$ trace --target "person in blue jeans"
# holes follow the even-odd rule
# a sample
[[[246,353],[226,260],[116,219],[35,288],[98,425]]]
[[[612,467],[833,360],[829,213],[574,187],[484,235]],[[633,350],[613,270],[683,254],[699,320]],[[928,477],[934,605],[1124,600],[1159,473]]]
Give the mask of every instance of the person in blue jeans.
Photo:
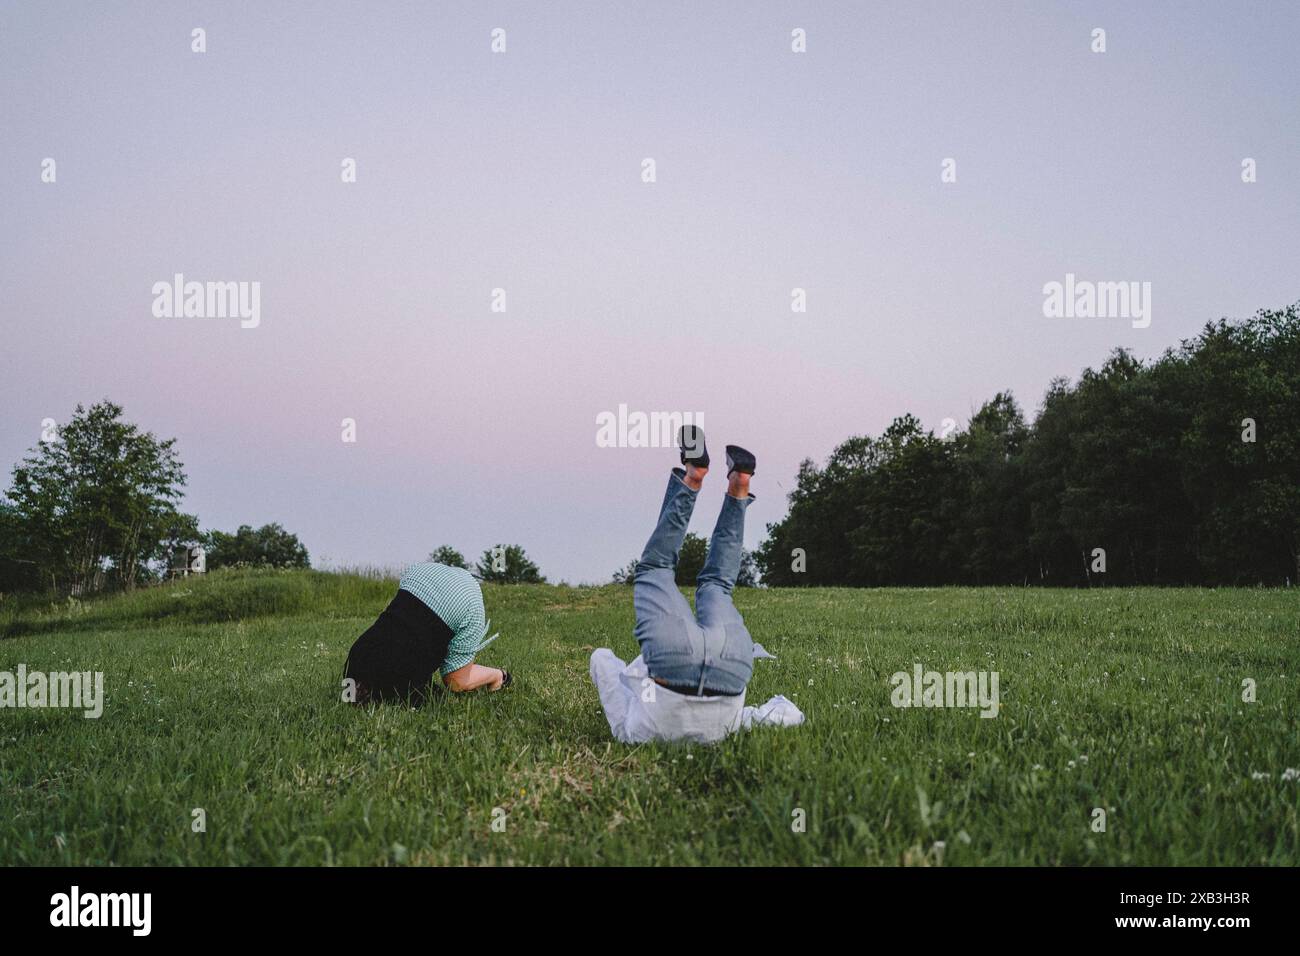
[[[741,565],[745,510],[754,499],[748,488],[756,465],[754,455],[739,446],[727,446],[728,488],[708,548],[706,563],[698,575],[694,613],[674,580],[680,551],[710,460],[701,428],[686,426],[679,436],[682,467],[672,469],[655,528],[636,566],[634,584],[635,633],[642,655],[628,666],[603,647],[592,654],[591,674],[615,738],[629,742],[662,739],[718,740],[739,727],[754,656],[754,643],[731,597]]]

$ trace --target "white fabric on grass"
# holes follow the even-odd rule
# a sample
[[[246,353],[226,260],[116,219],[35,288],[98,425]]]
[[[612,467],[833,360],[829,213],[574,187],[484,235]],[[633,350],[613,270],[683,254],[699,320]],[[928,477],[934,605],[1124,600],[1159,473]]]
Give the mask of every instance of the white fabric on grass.
[[[794,703],[779,694],[758,708],[744,706],[745,695],[700,697],[681,694],[657,684],[650,678],[642,656],[627,664],[607,648],[599,648],[591,655],[590,672],[613,736],[622,743],[642,743],[655,740],[713,743],[738,730],[759,726],[794,726],[804,722],[805,718]],[[755,645],[757,658],[762,646]]]

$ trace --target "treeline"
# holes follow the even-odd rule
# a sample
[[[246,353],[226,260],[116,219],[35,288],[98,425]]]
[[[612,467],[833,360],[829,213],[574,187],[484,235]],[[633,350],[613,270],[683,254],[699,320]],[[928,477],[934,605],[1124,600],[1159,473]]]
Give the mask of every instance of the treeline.
[[[1208,323],[1201,334],[1147,363],[1120,349],[1098,370],[1087,369],[1074,385],[1061,378],[1052,383],[1033,422],[1027,423],[1013,395],[1001,392],[979,409],[964,430],[938,438],[909,414],[896,419],[879,438],[853,437],[836,448],[823,467],[804,461],[784,519],[772,525],[756,556],[765,584],[774,586],[975,585],[1287,585],[1300,579],[1300,307],[1299,303],[1279,311],[1261,311],[1248,321]]]
[[[232,533],[200,528],[198,518],[179,509],[187,479],[173,439],[162,440],[124,419],[122,406],[104,400],[88,407],[78,404],[69,420],[59,428],[47,427],[37,445],[13,468],[9,487],[0,494],[0,598],[13,593],[44,593],[77,596],[132,588],[165,580],[171,575],[200,570],[194,548],[203,549],[203,571],[232,567],[311,568],[310,554],[297,536],[278,524],[242,525]],[[521,546],[501,544],[484,551],[472,573],[487,583],[544,583],[546,579]],[[469,568],[462,554],[444,545],[429,556],[433,560]]]
[[[124,419],[122,407],[106,400],[87,407],[78,405],[69,421],[56,430],[51,429],[12,471],[10,487],[0,495],[0,593],[47,592],[80,595],[109,590],[124,590],[164,578],[195,545],[205,546],[207,570],[235,564],[309,568],[309,554],[296,537],[275,523],[257,529],[244,525],[231,535],[217,530],[200,531],[197,517],[179,510],[186,479],[173,439],[161,440]]]

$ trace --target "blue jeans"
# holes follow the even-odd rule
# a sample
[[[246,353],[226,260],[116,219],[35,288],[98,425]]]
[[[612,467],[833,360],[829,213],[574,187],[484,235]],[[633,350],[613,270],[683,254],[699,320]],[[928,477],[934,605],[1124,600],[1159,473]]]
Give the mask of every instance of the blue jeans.
[[[635,632],[649,675],[688,693],[740,694],[745,691],[753,666],[753,641],[731,598],[741,564],[744,514],[753,496],[743,500],[726,495],[708,549],[707,559],[697,579],[696,608],[694,614],[675,582],[677,561],[698,494],[683,482],[684,470],[676,467],[671,474],[656,526],[637,565],[634,584]]]

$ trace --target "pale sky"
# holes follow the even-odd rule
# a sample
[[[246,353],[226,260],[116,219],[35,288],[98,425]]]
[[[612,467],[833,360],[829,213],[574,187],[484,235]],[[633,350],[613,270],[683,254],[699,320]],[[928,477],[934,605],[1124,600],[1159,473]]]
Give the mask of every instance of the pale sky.
[[[207,529],[278,521],[301,536],[317,564],[401,566],[448,542],[472,557],[497,541],[521,543],[552,580],[602,581],[640,551],[656,514],[672,450],[597,447],[596,417],[604,411],[701,412],[715,458],[732,441],[758,453],[746,545],[782,516],[798,463],[910,411],[935,430],[1009,387],[1031,415],[1051,378],[1097,365],[1118,345],[1149,358],[1219,316],[1243,316],[1300,299],[1300,7],[1290,3],[790,3],[0,3],[0,462],[7,471],[40,437],[41,421],[108,396],[137,424],[177,442],[190,479],[185,504]],[[1152,325],[1136,330],[1123,318],[1044,318],[1042,286],[1070,273],[1087,280],[1151,282]],[[245,330],[235,318],[156,318],[151,287],[178,272],[190,280],[260,282],[260,325]],[[724,488],[721,466],[701,497],[692,530],[709,532]],[[206,30],[207,53],[191,52],[193,28]],[[793,288],[806,289],[807,312],[791,312]],[[791,52],[793,29],[806,30],[807,53]],[[341,162],[356,159],[357,182],[341,182]],[[342,419],[356,419],[356,443],[341,441]],[[493,28],[506,30],[506,52],[491,52]],[[1091,52],[1093,28],[1106,30],[1106,52]],[[491,311],[493,288],[506,289],[506,312]],[[940,182],[944,159],[956,160],[956,182]],[[1243,159],[1255,160],[1257,182],[1242,183]],[[56,160],[56,182],[42,182],[44,159]],[[655,160],[656,182],[642,182],[643,159]]]

